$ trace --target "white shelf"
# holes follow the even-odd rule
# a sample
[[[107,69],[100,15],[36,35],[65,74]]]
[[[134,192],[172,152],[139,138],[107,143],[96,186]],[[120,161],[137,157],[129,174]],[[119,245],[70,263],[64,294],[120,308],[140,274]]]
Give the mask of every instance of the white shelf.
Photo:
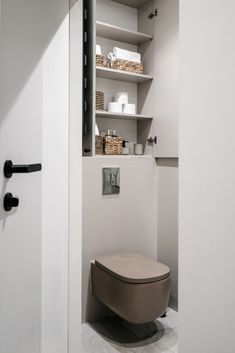
[[[132,120],[144,120],[151,119],[154,117],[149,115],[135,114],[115,113],[111,113],[106,111],[96,111],[96,117],[106,118],[115,119]]]
[[[96,67],[96,74],[98,78],[101,78],[115,80],[127,82],[139,83],[153,80],[153,77],[148,75],[140,74],[133,73],[124,71],[107,68],[100,67]]]
[[[153,158],[153,156],[151,155],[99,155],[97,154],[93,156],[84,156],[82,157],[86,159],[97,158],[105,159],[114,158],[120,159],[123,158],[137,158],[141,159],[146,158]]]
[[[111,0],[113,1],[117,3],[118,3],[131,7],[135,8],[139,8],[143,5],[149,1],[150,0]]]
[[[138,32],[133,31],[119,27],[108,24],[103,22],[97,21],[96,24],[96,32],[97,36],[103,37],[105,38],[114,40],[131,44],[135,45],[139,45],[145,42],[152,40],[152,36]]]

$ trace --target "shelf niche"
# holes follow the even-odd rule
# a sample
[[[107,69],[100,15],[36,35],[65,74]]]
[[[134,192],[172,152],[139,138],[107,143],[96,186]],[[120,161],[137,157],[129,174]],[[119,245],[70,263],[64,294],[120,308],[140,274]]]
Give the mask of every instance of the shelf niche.
[[[151,40],[152,40],[152,36],[142,33],[126,29],[99,21],[96,21],[96,34],[97,36],[125,43],[136,45],[140,45]]]

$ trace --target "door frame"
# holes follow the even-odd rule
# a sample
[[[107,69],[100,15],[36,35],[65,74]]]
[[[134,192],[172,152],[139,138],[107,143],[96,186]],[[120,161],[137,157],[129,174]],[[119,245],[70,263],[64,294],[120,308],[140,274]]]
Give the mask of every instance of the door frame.
[[[83,73],[82,67],[83,61],[83,28],[83,0],[69,0],[70,11],[69,16],[69,66],[69,136],[69,188],[68,192],[69,204],[69,252],[68,267],[69,265],[68,284],[68,353],[80,353],[81,349],[81,279],[82,257],[82,119],[83,95],[82,91]]]

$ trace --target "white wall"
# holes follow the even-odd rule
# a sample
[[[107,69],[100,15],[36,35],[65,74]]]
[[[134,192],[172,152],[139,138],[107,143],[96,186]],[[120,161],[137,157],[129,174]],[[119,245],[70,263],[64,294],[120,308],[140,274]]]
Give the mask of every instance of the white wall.
[[[118,4],[112,1],[108,0],[97,0],[97,16],[96,16],[98,21],[109,23],[113,24],[113,25],[122,27],[135,31],[137,30],[137,9],[132,8],[121,4]]]
[[[234,93],[235,71],[235,23],[234,18],[235,4],[233,0],[222,1],[200,0],[181,0],[181,29],[180,33],[181,43],[181,92],[180,115],[180,138],[179,189],[180,201],[179,230],[179,265],[180,341],[179,352],[184,353],[233,353],[235,349],[235,272],[235,189],[234,185],[235,177],[234,157],[235,145],[235,104]]]
[[[169,266],[171,270],[171,284],[170,301],[169,305],[174,309],[177,309],[178,303],[178,159],[171,159],[158,159],[157,162],[158,184],[158,229],[157,244],[158,260]]]
[[[90,261],[99,256],[117,253],[135,252],[156,258],[157,254],[157,170],[155,160],[151,157],[109,157],[83,158],[83,290],[83,320],[93,320],[98,318],[105,314],[104,308],[90,295],[89,287]],[[113,167],[120,167],[120,195],[110,196],[102,196],[102,167]]]

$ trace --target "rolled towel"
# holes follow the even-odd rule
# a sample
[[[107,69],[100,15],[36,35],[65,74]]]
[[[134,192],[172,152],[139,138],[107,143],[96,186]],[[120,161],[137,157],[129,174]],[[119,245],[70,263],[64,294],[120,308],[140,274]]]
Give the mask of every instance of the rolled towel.
[[[111,52],[107,54],[107,58],[111,61],[115,60],[115,56],[114,56],[113,52]]]
[[[141,63],[141,54],[134,52],[133,52],[116,47],[114,47],[113,50],[113,54],[115,59],[120,59],[125,60],[132,61],[136,62]]]

